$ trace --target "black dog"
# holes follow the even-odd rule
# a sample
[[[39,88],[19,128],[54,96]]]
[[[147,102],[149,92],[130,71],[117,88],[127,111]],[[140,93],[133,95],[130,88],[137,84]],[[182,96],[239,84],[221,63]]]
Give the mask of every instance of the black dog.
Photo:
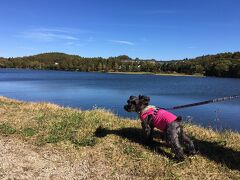
[[[159,129],[165,133],[167,142],[170,146],[175,156],[178,160],[184,160],[184,153],[183,148],[180,143],[180,142],[184,144],[186,147],[186,151],[190,154],[194,154],[196,153],[195,148],[193,143],[188,136],[184,133],[180,123],[181,119],[181,117],[177,117],[173,114],[163,109],[159,108],[157,108],[154,106],[149,105],[150,99],[149,97],[139,95],[139,97],[135,96],[130,96],[127,102],[128,104],[124,106],[124,109],[129,112],[136,112],[138,113],[141,120],[141,123],[145,137],[147,143],[151,142],[153,138],[153,131],[154,127],[158,128]]]

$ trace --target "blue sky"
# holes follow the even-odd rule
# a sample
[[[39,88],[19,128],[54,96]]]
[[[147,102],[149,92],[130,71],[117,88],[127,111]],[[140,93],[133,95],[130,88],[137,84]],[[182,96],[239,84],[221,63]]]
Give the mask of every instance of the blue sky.
[[[147,59],[152,58],[160,60],[166,60],[188,58],[209,54],[213,54],[221,52],[232,52],[240,50],[240,0],[167,0],[127,0],[1,0],[0,5],[0,56],[5,57],[12,57],[30,55],[46,52],[58,51],[88,57],[103,57],[116,56],[126,54],[133,58],[137,57]]]

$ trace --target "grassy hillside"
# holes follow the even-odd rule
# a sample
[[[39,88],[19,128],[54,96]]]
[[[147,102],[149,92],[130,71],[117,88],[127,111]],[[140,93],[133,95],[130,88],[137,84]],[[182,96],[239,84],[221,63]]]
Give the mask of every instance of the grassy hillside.
[[[16,141],[23,142],[40,149],[51,148],[57,149],[59,153],[65,154],[70,162],[76,160],[88,163],[86,170],[96,174],[91,178],[99,178],[99,173],[101,173],[101,177],[110,178],[117,178],[128,179],[132,178],[153,179],[153,178],[162,179],[240,179],[240,134],[228,131],[220,133],[191,124],[184,124],[185,131],[194,139],[195,143],[199,150],[199,154],[195,156],[187,158],[184,162],[178,163],[173,160],[173,155],[162,138],[163,136],[159,131],[155,131],[154,143],[150,146],[144,145],[142,140],[140,122],[120,118],[105,110],[97,109],[89,111],[83,111],[75,109],[61,107],[53,104],[45,103],[32,103],[22,102],[10,99],[4,97],[0,97],[0,138],[2,139],[7,137]],[[1,167],[1,173],[5,169]]]

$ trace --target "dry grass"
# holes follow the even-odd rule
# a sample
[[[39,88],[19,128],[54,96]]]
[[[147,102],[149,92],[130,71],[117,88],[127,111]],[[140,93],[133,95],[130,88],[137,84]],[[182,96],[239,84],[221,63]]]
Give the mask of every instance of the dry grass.
[[[240,134],[228,131],[224,132],[218,132],[190,124],[185,124],[184,129],[194,139],[195,143],[199,150],[199,154],[192,157],[188,157],[184,162],[178,163],[173,160],[172,155],[164,140],[161,139],[162,135],[159,131],[155,131],[154,143],[150,146],[146,146],[143,142],[141,136],[141,130],[139,122],[128,119],[122,119],[105,110],[98,109],[90,111],[82,111],[77,109],[65,108],[53,104],[45,103],[30,103],[22,102],[0,97],[0,135],[26,142],[30,145],[40,148],[53,148],[65,154],[71,160],[83,160],[87,162],[89,166],[96,169],[96,172],[102,173],[102,177],[109,178],[109,177],[127,179],[135,178],[150,179],[240,179]]]

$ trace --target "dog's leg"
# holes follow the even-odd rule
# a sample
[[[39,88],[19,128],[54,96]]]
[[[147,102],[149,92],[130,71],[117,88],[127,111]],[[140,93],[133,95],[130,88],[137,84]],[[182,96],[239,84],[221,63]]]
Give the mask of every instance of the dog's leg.
[[[175,121],[171,123],[167,126],[166,132],[166,136],[168,144],[171,146],[172,151],[175,155],[178,160],[184,160],[184,154],[182,146],[180,145],[179,138],[180,127],[178,122]]]
[[[153,138],[153,128],[154,128],[153,126],[152,115],[150,115],[144,119],[141,123],[143,130],[143,131],[145,142],[146,143],[148,144],[152,142]]]
[[[189,155],[193,155],[197,153],[196,152],[193,142],[183,131],[182,126],[180,130],[180,135],[181,139],[186,146],[186,150]]]

